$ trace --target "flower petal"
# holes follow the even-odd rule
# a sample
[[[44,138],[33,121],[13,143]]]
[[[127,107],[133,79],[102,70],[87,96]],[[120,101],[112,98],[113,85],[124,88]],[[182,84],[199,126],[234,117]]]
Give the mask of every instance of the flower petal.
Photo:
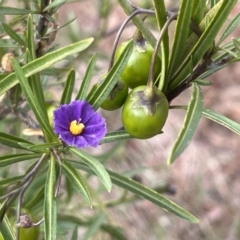
[[[68,104],[61,105],[58,109],[54,111],[54,132],[58,134],[62,141],[64,141],[67,145],[81,148],[89,146],[93,146],[96,147],[101,139],[105,136],[107,131],[106,126],[105,119],[102,118],[100,114],[94,111],[93,107],[85,101],[76,100]],[[85,127],[82,133],[78,135],[74,135],[70,130],[70,125],[72,121],[77,120],[81,120],[81,124],[82,122],[85,126]]]

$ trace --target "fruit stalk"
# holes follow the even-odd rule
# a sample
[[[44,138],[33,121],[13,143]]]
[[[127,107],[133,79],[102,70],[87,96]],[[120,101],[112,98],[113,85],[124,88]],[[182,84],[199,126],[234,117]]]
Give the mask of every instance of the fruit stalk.
[[[110,60],[108,71],[109,72],[113,65],[114,61],[115,54],[120,37],[123,31],[130,20],[135,16],[139,14],[154,14],[154,11],[145,9],[138,9],[134,11],[133,11],[122,24],[118,32],[114,41],[113,48]]]
[[[153,88],[154,82],[154,70],[158,53],[159,48],[163,37],[168,28],[172,21],[176,20],[178,14],[176,13],[172,13],[167,20],[165,24],[160,33],[155,46],[151,61],[150,69],[148,78],[147,87],[149,88]],[[164,77],[161,76],[161,78],[159,84],[158,89],[162,91],[164,88],[165,81]],[[164,64],[163,61],[162,64]]]

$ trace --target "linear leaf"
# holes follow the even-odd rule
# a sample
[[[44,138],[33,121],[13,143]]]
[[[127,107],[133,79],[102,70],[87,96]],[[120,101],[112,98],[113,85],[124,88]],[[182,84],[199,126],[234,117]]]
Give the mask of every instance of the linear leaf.
[[[109,234],[113,237],[114,240],[127,240],[127,239],[123,234],[121,230],[122,230],[121,228],[109,225],[110,224],[102,224],[100,227],[103,231]],[[70,222],[76,224],[80,226],[88,227],[89,223],[88,221],[84,221],[78,217],[76,217],[72,215],[63,215],[59,214],[58,217],[59,221],[64,223],[65,222]]]
[[[88,89],[93,75],[93,71],[96,63],[97,58],[96,54],[94,54],[91,59],[89,63],[86,71],[82,82],[80,88],[76,97],[76,100],[81,99],[81,100],[85,100],[87,96]]]
[[[9,220],[7,216],[5,214],[5,216],[1,224],[1,229],[0,234],[2,234],[3,239],[11,240],[15,240],[16,239],[16,235],[14,231],[12,230],[14,230],[12,225]]]
[[[55,160],[53,156],[52,155],[49,161],[49,167],[45,186],[44,203],[44,235],[46,240],[56,240],[57,230],[57,209],[56,200],[54,196],[56,178],[55,165]]]
[[[161,46],[161,58],[162,62],[161,67],[161,77],[160,82],[162,82],[162,78],[165,81],[168,69],[169,50],[169,41],[168,32],[166,31],[162,39]],[[159,30],[163,29],[164,26],[167,20],[167,13],[165,5],[164,0],[153,0],[153,2],[156,14],[157,21],[159,29]],[[163,87],[165,86],[160,86]]]
[[[101,211],[98,215],[93,218],[88,227],[87,230],[84,235],[83,234],[82,240],[87,240],[91,238],[89,237],[91,237],[98,231],[102,224],[105,219],[105,214],[102,212]]]
[[[93,41],[93,38],[89,38],[73,44],[67,46],[59,49],[53,52],[47,54],[31,62],[22,67],[23,72],[26,78],[47,68],[52,65],[68,56],[82,51],[88,47]],[[18,80],[15,73],[12,73],[5,78],[0,81],[0,96],[8,90],[18,83]]]
[[[191,214],[176,204],[155,191],[140,184],[131,179],[125,177],[121,175],[111,171],[108,171],[113,183],[143,198],[148,200],[167,211],[172,213],[181,218],[185,219],[190,222],[194,223],[198,223],[199,221],[196,217]]]
[[[75,81],[75,71],[73,70],[71,70],[68,75],[64,90],[61,98],[60,104],[67,104],[71,102],[72,94],[74,89]]]
[[[169,155],[168,162],[168,164],[172,164],[176,159],[185,149],[189,144],[197,128],[199,120],[200,120],[202,114],[203,102],[203,98],[202,93],[200,89],[197,84],[193,83],[193,91],[185,117],[183,125],[173,146]]]
[[[124,235],[123,230],[119,227],[114,226],[107,224],[102,224],[101,227],[102,230],[106,232],[111,236],[112,236],[113,239],[120,240],[127,240],[126,236]]]
[[[20,175],[22,176],[18,176],[7,178],[3,178],[5,179],[0,180],[0,184],[1,188],[3,188],[16,183],[20,181],[25,175]]]
[[[40,77],[40,73],[38,72],[29,77],[29,84],[33,93],[37,100],[39,104],[40,105],[37,107],[41,107],[42,113],[45,114],[45,119],[47,119],[47,113],[45,105],[45,100],[44,96],[43,89]],[[28,63],[36,59],[36,55],[35,36],[34,38],[35,32],[34,25],[32,17],[32,15],[29,15],[27,21],[27,57],[28,61],[26,62]]]
[[[97,88],[96,92],[92,95],[90,99],[87,99],[90,104],[92,105],[95,110],[97,110],[102,103],[107,97],[119,79],[122,72],[126,66],[131,55],[133,48],[133,41],[130,41],[126,46],[121,55],[107,75],[102,84]]]
[[[98,215],[93,218],[88,227],[87,230],[84,234],[82,238],[82,240],[86,240],[91,238],[89,237],[91,237],[98,231],[102,224],[105,218],[105,214],[102,212],[101,211]]]
[[[38,144],[34,145],[30,145],[26,148],[29,150],[39,152],[49,152],[49,149],[56,148],[62,146],[62,144],[58,142],[52,142],[50,143]]]
[[[239,135],[240,135],[240,124],[220,114],[215,112],[208,109],[203,109],[202,114],[202,116],[211,120],[229,129]]]
[[[43,131],[44,132],[50,137],[53,139],[56,139],[56,137],[50,125],[49,121],[47,117],[42,110],[42,108],[38,105],[40,105],[35,96],[34,96],[29,84],[23,73],[23,72],[18,63],[14,58],[11,58],[12,65],[15,71],[17,77],[19,81],[22,88],[22,90],[35,116]]]
[[[2,23],[2,26],[5,32],[14,40],[20,45],[23,46],[25,46],[25,41],[13,30],[12,30],[10,26],[5,23]]]
[[[48,6],[44,8],[43,12],[47,11],[53,8],[63,5],[66,1],[67,0],[56,0],[54,1],[48,5]]]
[[[193,5],[194,1],[190,0],[182,0],[180,10],[178,16],[176,25],[174,33],[174,37],[172,49],[171,53],[170,62],[168,73],[168,78],[169,80],[176,69],[180,64],[182,60],[182,57],[187,40],[188,36],[190,23],[192,12]]]
[[[132,138],[129,133],[126,132],[126,130],[119,130],[111,132],[110,132],[106,134],[104,138],[100,141],[100,144],[103,144],[117,141]]]
[[[40,158],[41,156],[41,154],[34,154],[24,153],[22,154],[17,154],[5,155],[0,157],[0,167],[2,167],[13,164],[19,162],[27,160],[35,159],[36,158]]]
[[[14,44],[10,42],[9,43],[1,42],[0,40],[0,48],[18,48],[22,47],[18,45],[14,45]]]
[[[213,82],[210,81],[205,79],[195,79],[193,82],[200,86],[209,86],[213,85]]]
[[[25,198],[24,205],[25,208],[27,209],[31,209],[37,204],[40,202],[42,203],[43,201],[44,192],[45,188],[45,185],[42,186],[37,188],[35,188],[34,195],[33,197],[29,198]]]
[[[195,24],[199,25],[202,20],[202,18],[203,18],[206,7],[206,0],[195,0],[194,3],[193,10],[193,14],[192,18]]]
[[[66,162],[64,162],[62,163],[63,167],[63,171],[64,173],[67,177],[71,183],[75,188],[83,197],[85,200],[89,205],[90,206],[92,205],[91,201],[91,197],[86,185],[83,179],[80,174],[76,169]]]
[[[198,223],[199,221],[197,218],[179,206],[155,191],[131,179],[117,173],[108,170],[109,176],[110,174],[111,179],[114,184],[131,192],[145,199],[146,199],[167,211],[172,213],[181,218],[185,219],[190,222],[194,223]],[[87,172],[92,173],[93,173],[91,169],[83,164],[76,161],[65,159],[67,160],[64,160],[69,162],[78,168]]]
[[[2,132],[0,132],[0,143],[3,145],[5,145],[9,147],[20,149],[26,149],[20,145],[19,146],[19,142],[21,142],[31,144],[30,142],[24,139],[16,137],[12,135],[7,134]]]
[[[192,63],[194,68],[204,55],[211,47],[220,29],[226,20],[231,10],[234,6],[238,0],[227,1],[229,0],[221,0],[218,4],[214,6],[214,9],[211,9],[202,21],[199,27],[203,32],[200,38],[199,38],[194,34],[191,35],[186,45],[186,49],[184,54],[183,63],[179,67],[179,68],[175,73],[172,79],[171,78],[170,91],[176,88],[192,70],[189,68]],[[210,18],[211,20],[209,24],[206,29],[206,25]]]
[[[33,11],[26,9],[13,8],[13,7],[0,6],[0,14],[3,15],[24,15],[33,13]]]
[[[78,238],[78,225],[76,225],[73,231],[72,235],[71,240],[77,240]]]
[[[223,34],[217,43],[216,46],[218,46],[233,32],[236,27],[238,27],[238,26],[240,22],[240,12],[231,22],[228,26]]]
[[[108,191],[110,192],[112,187],[111,179],[110,179],[109,175],[103,166],[98,160],[86,153],[78,149],[74,148],[69,148],[69,149],[75,156],[79,158],[95,172],[107,190]]]

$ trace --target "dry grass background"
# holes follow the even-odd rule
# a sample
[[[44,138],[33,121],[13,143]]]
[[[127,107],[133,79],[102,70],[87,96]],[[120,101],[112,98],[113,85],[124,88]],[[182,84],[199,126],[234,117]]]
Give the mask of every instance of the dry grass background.
[[[155,240],[159,239],[172,240],[240,240],[240,163],[239,159],[240,149],[240,137],[228,130],[206,119],[201,120],[193,140],[186,150],[172,166],[167,166],[166,161],[168,154],[181,126],[184,116],[184,112],[177,110],[171,110],[166,124],[164,128],[164,134],[145,141],[137,140],[130,140],[117,150],[115,154],[107,164],[108,167],[119,173],[143,167],[149,168],[139,174],[143,183],[152,187],[166,181],[176,188],[176,195],[167,197],[194,214],[201,220],[200,224],[191,224],[160,209],[144,199],[133,204],[124,205],[110,210],[112,222],[125,229],[129,240]],[[207,79],[214,81],[214,85],[210,87],[203,87],[205,107],[220,113],[240,123],[240,81],[239,77],[240,71],[239,62],[222,70]],[[85,2],[68,4],[61,10],[59,21],[64,21],[64,17],[71,12],[78,16],[79,34],[83,33],[87,35],[91,32],[97,31],[100,25],[94,5],[97,1],[83,1]],[[118,27],[126,17],[119,6],[114,5],[107,28],[107,32]],[[108,58],[111,51],[115,34],[103,38],[98,44],[101,53]],[[114,114],[103,111],[108,120],[108,128],[113,129],[121,125],[120,118],[120,112],[116,110]],[[184,104],[189,100],[190,92],[186,91],[174,100],[173,104]],[[122,39],[130,38],[134,30],[134,26],[129,26],[124,33]],[[97,63],[101,73],[107,70],[108,59]],[[233,18],[240,10],[239,2],[229,18]],[[239,36],[240,32],[239,27],[231,36]],[[166,1],[168,7],[177,6],[176,1],[174,5]],[[98,239],[108,239],[101,235]],[[79,75],[81,75],[81,69],[78,69]]]

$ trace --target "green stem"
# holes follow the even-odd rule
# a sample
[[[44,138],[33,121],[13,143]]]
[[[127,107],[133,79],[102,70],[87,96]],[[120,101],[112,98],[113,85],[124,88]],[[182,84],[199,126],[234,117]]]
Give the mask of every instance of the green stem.
[[[154,49],[154,52],[152,56],[150,68],[147,85],[149,87],[153,86],[154,82],[154,70],[157,57],[159,48],[162,40],[166,31],[167,31],[168,27],[172,21],[176,19],[177,15],[178,14],[172,14],[168,19],[164,26],[163,27],[158,38],[156,45]],[[161,73],[161,78],[159,84],[158,88],[161,90],[163,90],[165,78],[162,77],[164,75],[162,74]]]
[[[129,21],[132,20],[133,17],[139,14],[152,14],[154,13],[150,10],[138,9],[140,10],[137,10],[131,13],[128,17],[122,24],[116,36],[113,46],[113,48],[110,60],[108,71],[109,72],[112,67],[114,62],[114,58],[118,43],[121,35],[124,29]]]
[[[156,42],[156,40],[152,33],[151,32],[144,24],[140,17],[134,17],[132,20],[132,21],[136,26],[139,29],[150,44],[150,45],[154,47]],[[119,3],[123,9],[126,14],[129,15],[132,13],[133,9],[133,5],[130,4],[129,1],[125,0],[118,0]],[[148,10],[150,14],[151,11],[151,14],[155,14],[156,13],[152,10]],[[139,10],[145,10],[140,8],[134,7],[134,9]]]

